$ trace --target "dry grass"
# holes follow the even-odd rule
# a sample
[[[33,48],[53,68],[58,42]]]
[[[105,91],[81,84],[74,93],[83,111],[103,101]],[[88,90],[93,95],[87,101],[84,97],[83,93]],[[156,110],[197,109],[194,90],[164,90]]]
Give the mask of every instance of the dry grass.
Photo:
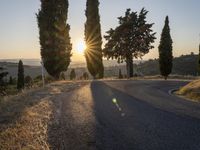
[[[200,80],[196,80],[189,83],[189,84],[183,87],[178,91],[176,92],[179,96],[180,95],[184,96],[194,101],[196,101],[200,102]]]
[[[48,98],[35,98],[29,94],[22,94],[20,95],[15,97],[9,98],[4,98],[0,103],[0,149],[3,150],[15,150],[26,149],[31,150],[48,149],[47,136],[47,132],[48,122],[49,122],[52,111],[52,105]]]
[[[48,143],[49,139],[49,127],[52,123],[55,110],[55,105],[59,100],[57,95],[64,93],[62,92],[67,92],[76,88],[85,83],[79,82],[62,81],[58,82],[55,82],[48,85],[44,88],[31,89],[23,92],[15,96],[11,96],[2,98],[0,96],[0,150],[47,150],[52,146]]]

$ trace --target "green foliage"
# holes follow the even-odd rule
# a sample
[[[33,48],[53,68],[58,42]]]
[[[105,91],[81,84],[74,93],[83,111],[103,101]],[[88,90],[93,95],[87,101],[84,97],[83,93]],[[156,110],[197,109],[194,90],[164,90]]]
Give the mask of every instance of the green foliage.
[[[182,56],[174,58],[173,61],[173,63],[172,74],[179,75],[189,75],[196,76],[198,72],[198,55],[182,55]],[[150,76],[154,75],[158,75],[160,73],[159,68],[159,60],[157,59],[153,60],[146,61],[135,66],[140,74],[146,75],[150,75]]]
[[[140,13],[135,12],[131,12],[131,9],[127,9],[127,10],[124,17],[119,17],[119,26],[114,29],[111,28],[104,37],[105,38],[107,42],[103,51],[104,52],[104,56],[108,59],[117,59],[119,63],[126,62],[127,70],[127,76],[129,77],[133,77],[133,58],[140,58],[149,52],[150,48],[151,49],[155,47],[152,44],[156,38],[155,37],[155,33],[152,33],[152,28],[153,24],[149,24],[146,20],[146,16],[148,12],[143,8],[140,12]]]
[[[24,80],[25,81],[25,85],[28,87],[31,87],[33,84],[33,80],[30,76],[26,76]]]
[[[75,69],[72,69],[70,73],[70,80],[75,80],[76,78],[76,76]]]
[[[18,78],[17,85],[17,89],[20,90],[24,88],[24,69],[23,62],[20,60],[18,64]]]
[[[67,70],[71,60],[70,61],[72,46],[69,35],[70,25],[66,24],[68,12],[68,0],[41,0],[41,9],[37,15],[39,31],[40,36],[41,54],[43,60],[44,66],[49,74],[55,78],[55,79],[59,79],[60,73]]]
[[[119,70],[119,74],[118,78],[121,79],[123,78],[123,76],[120,68]]]
[[[2,71],[6,69],[2,67],[0,67],[0,86],[4,86],[5,85],[4,78],[5,77],[8,75],[8,72],[4,71]]]
[[[101,29],[99,11],[99,1],[97,0],[87,0],[86,9],[86,14],[87,20],[85,24],[85,37],[87,48],[85,52],[86,61],[87,63],[87,67],[90,73],[93,77],[94,78],[103,78],[104,74],[104,68],[102,58],[103,57],[102,50],[102,42]]]
[[[161,34],[161,38],[159,48],[158,46],[159,52],[159,60],[160,72],[162,76],[164,76],[165,79],[167,79],[168,75],[171,73],[173,64],[173,58],[172,49],[173,51],[172,43],[173,43],[170,33],[169,21],[168,16],[167,16],[165,20],[165,24]]]
[[[89,78],[89,76],[87,72],[84,72],[82,77],[83,77],[84,80],[88,80]]]
[[[13,85],[14,83],[12,76],[10,76],[9,79],[9,85]]]
[[[35,77],[34,80],[37,81],[41,81],[42,79],[42,75],[39,75]]]
[[[61,81],[62,80],[65,80],[65,74],[62,72],[60,76]]]
[[[199,52],[198,65],[198,74],[200,77],[200,43],[199,45]]]

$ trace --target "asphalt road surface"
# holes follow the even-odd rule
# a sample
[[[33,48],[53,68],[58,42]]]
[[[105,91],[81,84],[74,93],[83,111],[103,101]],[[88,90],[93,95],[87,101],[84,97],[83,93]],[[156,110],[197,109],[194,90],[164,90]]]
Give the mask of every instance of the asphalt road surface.
[[[141,80],[135,81],[124,80],[120,81],[93,81],[73,91],[65,93],[57,97],[62,101],[59,120],[60,122],[56,129],[58,134],[54,138],[54,149],[79,150],[91,150],[95,149],[104,150],[200,150],[200,104],[198,103],[188,101],[170,94],[170,89],[175,89],[188,83],[187,82],[175,81],[159,81]]]

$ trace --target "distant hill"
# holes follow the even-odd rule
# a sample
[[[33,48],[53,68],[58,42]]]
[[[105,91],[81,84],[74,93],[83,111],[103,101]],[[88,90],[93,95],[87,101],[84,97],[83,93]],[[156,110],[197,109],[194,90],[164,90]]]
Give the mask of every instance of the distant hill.
[[[174,58],[172,75],[173,74],[182,75],[197,75],[198,61],[198,55],[185,55],[175,58]],[[141,61],[137,61],[139,60],[134,61],[134,73],[135,73],[147,76],[148,75],[156,75],[160,74],[159,70],[159,66],[158,59],[153,59],[155,60]],[[105,70],[105,77],[111,77],[115,76],[117,77],[119,72],[119,68],[123,72],[121,73],[126,74],[126,68],[125,63],[119,65],[116,61],[112,60],[108,61],[109,60],[104,60]],[[24,65],[25,75],[28,75],[32,77],[37,77],[35,76],[41,75],[41,68],[39,65],[39,60],[34,60],[34,64],[33,66],[29,63],[32,61],[25,61]],[[0,61],[0,67],[6,68],[9,73],[8,77],[10,76],[17,77],[17,63],[13,61],[11,62],[4,62]],[[69,76],[71,69],[71,68],[75,68],[78,77],[80,77],[83,73],[87,71],[85,63],[77,63],[73,62],[66,73],[67,76]],[[25,64],[30,64],[28,65]]]
[[[183,55],[179,57],[174,58],[173,63],[173,67],[172,74],[185,75],[197,75],[198,71],[198,55],[190,54],[192,55]],[[159,69],[159,64],[158,59],[154,59],[156,60],[149,60],[145,62],[141,63],[140,64],[135,66],[136,67],[136,71],[143,74],[144,75],[155,75],[160,74]]]

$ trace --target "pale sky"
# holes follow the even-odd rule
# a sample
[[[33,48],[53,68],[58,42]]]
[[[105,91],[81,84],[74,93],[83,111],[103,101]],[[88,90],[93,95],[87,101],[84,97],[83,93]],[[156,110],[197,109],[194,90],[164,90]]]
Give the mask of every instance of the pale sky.
[[[100,0],[100,15],[101,19],[102,35],[104,35],[106,31],[117,26],[118,22],[117,17],[124,15],[127,8],[131,8],[134,11],[138,11],[145,7],[149,12],[148,17],[148,21],[155,24],[153,28],[156,33],[157,39],[155,43],[155,48],[151,50],[149,54],[145,55],[143,59],[156,58],[158,57],[158,45],[160,38],[160,36],[164,23],[165,16],[168,15],[170,20],[171,33],[174,43],[174,56],[178,56],[184,54],[188,54],[191,52],[198,53],[198,49],[200,28],[200,1],[198,0]],[[40,58],[40,50],[38,30],[36,17],[35,15],[40,7],[40,0],[0,0],[0,59],[29,58]],[[72,39],[73,47],[73,55],[72,61],[80,60],[84,60],[83,54],[75,52],[77,45],[84,37],[84,24],[86,20],[85,15],[85,10],[86,0],[69,0],[69,7],[68,22],[71,26],[70,35]]]

